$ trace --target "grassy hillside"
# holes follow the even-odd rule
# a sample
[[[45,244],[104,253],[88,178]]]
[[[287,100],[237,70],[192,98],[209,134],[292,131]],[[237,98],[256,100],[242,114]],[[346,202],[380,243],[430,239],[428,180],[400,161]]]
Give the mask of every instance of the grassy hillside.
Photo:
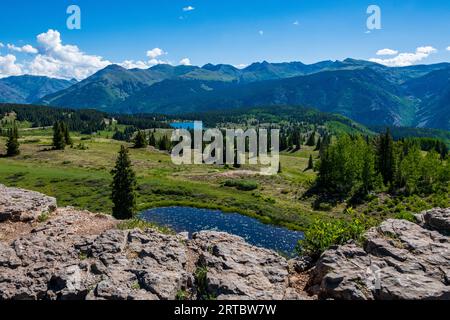
[[[219,209],[230,212],[237,212],[257,218],[264,222],[286,226],[293,229],[303,229],[318,217],[328,219],[335,218],[346,219],[345,203],[334,205],[325,204],[317,205],[315,197],[304,197],[305,193],[312,185],[317,174],[311,170],[305,171],[311,154],[315,160],[318,154],[312,147],[303,146],[299,151],[282,153],[281,158],[282,173],[275,176],[248,175],[248,170],[258,171],[258,166],[245,165],[238,169],[229,168],[222,166],[177,166],[172,164],[169,154],[151,148],[130,150],[133,165],[138,177],[138,208],[141,210],[154,207],[177,205]],[[93,135],[73,134],[74,146],[63,151],[53,151],[50,146],[52,133],[50,129],[21,129],[21,155],[13,158],[0,158],[0,183],[39,191],[56,197],[60,206],[70,205],[78,208],[107,213],[111,211],[110,191],[109,187],[111,180],[110,173],[120,144],[131,145],[125,142],[120,142],[109,139],[114,131],[103,130]],[[441,197],[409,198],[394,198],[386,195],[380,198],[376,197],[367,203],[357,206],[357,210],[368,213],[378,219],[395,216],[399,210],[412,212],[436,206],[450,206],[447,199]],[[237,186],[249,183],[258,187],[254,190],[244,192]],[[0,138],[0,153],[4,153],[5,138]],[[169,134],[168,129],[163,129],[159,134]]]

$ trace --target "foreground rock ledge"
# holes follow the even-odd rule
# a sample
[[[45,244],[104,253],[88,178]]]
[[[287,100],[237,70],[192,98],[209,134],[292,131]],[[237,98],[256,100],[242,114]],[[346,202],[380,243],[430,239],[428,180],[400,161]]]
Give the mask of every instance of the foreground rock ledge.
[[[56,199],[34,192],[0,186],[0,238],[0,299],[149,299],[197,299],[202,298],[231,299],[312,299],[304,290],[305,285],[310,295],[324,299],[450,299],[450,209],[435,209],[417,215],[417,223],[400,220],[388,220],[367,232],[364,247],[351,243],[330,249],[323,254],[315,266],[307,273],[302,271],[311,264],[306,258],[289,261],[271,251],[249,245],[241,238],[224,233],[207,231],[195,234],[191,240],[182,235],[165,235],[152,230],[118,230],[116,220],[109,216],[66,208],[56,209]]]
[[[317,294],[319,298],[346,299],[450,299],[450,222],[450,209],[434,209],[416,216],[419,224],[401,220],[387,220],[378,227],[367,232],[364,248],[354,244],[349,244],[328,250],[321,257],[316,266],[312,271],[309,286],[310,293]]]
[[[39,223],[30,218],[28,223],[8,221],[0,224],[0,232],[6,223],[9,229],[20,226],[21,232],[0,243],[0,299],[144,299],[148,300],[185,298],[189,299],[206,298],[229,299],[300,299],[300,294],[291,286],[287,260],[271,251],[249,245],[241,238],[218,232],[202,232],[195,234],[192,241],[181,235],[166,235],[153,230],[117,230],[117,221],[109,216],[80,211],[69,208],[60,208],[50,215],[48,221]],[[54,204],[52,199],[40,194],[18,189],[3,188],[1,214],[9,212],[33,213],[34,217]],[[7,195],[15,195],[9,199]]]

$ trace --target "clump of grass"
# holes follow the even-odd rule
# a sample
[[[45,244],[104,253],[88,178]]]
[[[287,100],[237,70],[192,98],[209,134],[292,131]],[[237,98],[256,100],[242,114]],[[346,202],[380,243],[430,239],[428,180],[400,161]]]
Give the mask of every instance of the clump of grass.
[[[78,257],[80,257],[78,258],[82,261],[88,259],[88,257],[86,253],[82,252],[81,252]]]
[[[254,190],[258,188],[258,182],[252,180],[238,179],[231,180],[226,180],[223,184],[224,186],[229,187],[234,187],[239,190],[244,191],[250,191]]]
[[[175,232],[171,229],[167,227],[156,224],[156,223],[145,221],[141,219],[137,218],[132,218],[134,219],[125,220],[119,223],[117,227],[118,229],[122,230],[139,229],[141,230],[152,229],[156,230],[161,233],[168,234],[175,234]]]
[[[180,290],[178,290],[176,296],[176,300],[188,300],[189,298],[189,294],[186,290],[182,289]]]
[[[37,221],[40,223],[46,222],[49,218],[49,213],[47,212],[43,212],[38,216]]]
[[[134,290],[140,290],[141,288],[141,287],[138,281],[134,282],[133,282],[131,286],[131,289]]]

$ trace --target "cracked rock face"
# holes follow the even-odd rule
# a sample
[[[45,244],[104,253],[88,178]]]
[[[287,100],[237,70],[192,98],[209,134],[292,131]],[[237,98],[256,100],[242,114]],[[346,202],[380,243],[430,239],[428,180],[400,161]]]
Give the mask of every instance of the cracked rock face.
[[[242,238],[219,232],[207,231],[198,233],[193,236],[193,244],[200,255],[200,266],[206,267],[207,271],[206,277],[208,293],[220,300],[241,299],[245,300],[249,299],[254,300],[281,300],[287,298],[288,280],[288,265],[286,260],[270,250],[254,247],[246,243]]]
[[[56,208],[56,198],[46,196],[40,193],[16,188],[8,188],[0,184],[0,222],[8,220],[13,221],[21,221],[26,222],[31,221],[35,221],[41,214],[53,212]]]
[[[313,271],[309,286],[309,290],[323,298],[346,299],[450,299],[450,240],[448,236],[450,229],[450,209],[434,209],[417,216],[422,225],[402,220],[387,220],[378,227],[370,230],[366,233],[366,241],[363,249],[355,244],[349,244],[330,249],[322,255]]]

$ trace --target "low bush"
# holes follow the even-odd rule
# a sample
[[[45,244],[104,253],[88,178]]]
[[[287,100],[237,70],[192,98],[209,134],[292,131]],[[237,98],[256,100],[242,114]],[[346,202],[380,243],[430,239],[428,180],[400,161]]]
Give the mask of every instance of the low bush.
[[[238,179],[240,180],[226,180],[223,184],[224,186],[229,187],[233,187],[239,190],[246,191],[250,191],[254,190],[258,188],[258,184],[256,181],[250,180]]]
[[[352,209],[347,209],[346,213],[350,215],[350,219],[334,220],[328,220],[318,219],[304,232],[304,239],[300,240],[298,245],[297,250],[300,255],[307,255],[316,259],[326,250],[335,245],[340,245],[344,244],[350,240],[362,241],[364,232],[371,227],[375,225],[375,221],[371,218],[364,215],[355,213]]]

